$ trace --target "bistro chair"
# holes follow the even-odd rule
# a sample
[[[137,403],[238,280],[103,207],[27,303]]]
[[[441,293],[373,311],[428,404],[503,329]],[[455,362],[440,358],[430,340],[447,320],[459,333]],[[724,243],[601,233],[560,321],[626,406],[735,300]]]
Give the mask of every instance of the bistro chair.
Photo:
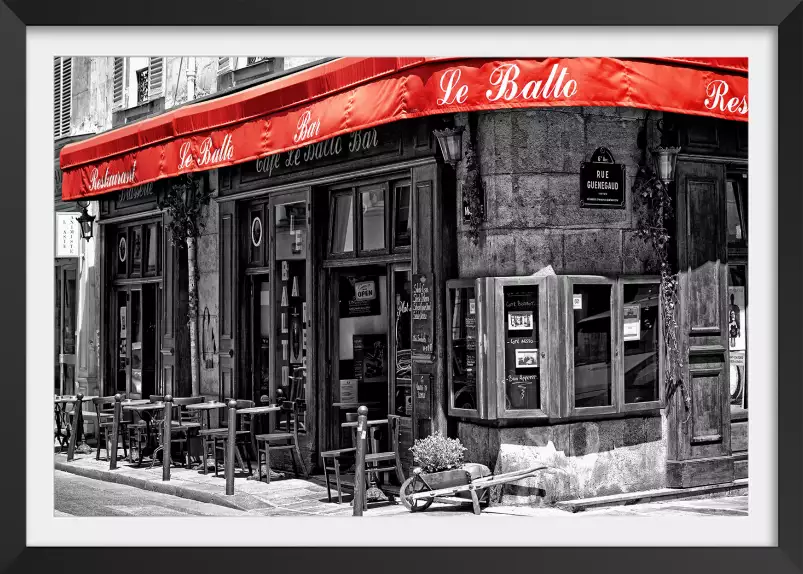
[[[344,448],[321,452],[321,458],[326,482],[328,502],[332,502],[330,479],[329,471],[334,471],[336,485],[338,498],[338,503],[342,504],[341,470],[344,463],[348,465],[346,469],[356,461],[356,448],[352,447]]]
[[[371,474],[378,479],[380,485],[384,482],[382,479],[384,475],[392,474],[394,473],[400,485],[404,483],[405,478],[402,469],[399,451],[400,419],[400,415],[388,415],[388,423],[390,439],[390,451],[368,453],[365,457],[365,480],[367,485],[370,484]],[[364,507],[367,508],[367,501]]]
[[[175,412],[172,421],[171,433],[175,435],[175,439],[172,435],[170,443],[179,443],[185,455],[185,467],[189,469],[190,463],[190,446],[192,441],[197,438],[202,422],[202,411],[188,411],[185,406],[205,402],[205,397],[199,395],[198,397],[174,398],[173,403]]]
[[[113,424],[115,399],[113,395],[108,397],[99,397],[92,400],[94,407],[94,412],[85,413],[95,420],[96,436],[96,460],[99,460],[99,455],[102,443],[105,447],[107,460],[109,457],[109,441],[114,439],[108,435],[112,432]],[[132,420],[129,413],[123,411],[118,428],[118,437],[122,442],[124,457],[128,457],[126,442],[127,426]]]
[[[143,450],[143,442],[147,446],[159,430],[158,425],[161,418],[161,413],[157,413],[150,411],[144,411],[137,414],[139,419],[135,422],[130,422],[127,426],[128,434],[129,458],[129,463],[133,462],[132,455],[135,443],[136,444],[138,455],[138,462],[137,466],[141,466]],[[152,403],[160,402],[164,400],[164,395],[150,395],[148,400]]]
[[[223,451],[224,462],[228,436],[228,424],[237,424],[237,421],[228,421],[216,429],[203,429],[198,432],[201,438],[203,455],[203,473],[207,474],[208,449],[211,445],[213,455],[215,476],[218,477],[218,451]],[[242,470],[246,470],[241,450],[244,450],[248,466],[248,472],[251,473],[251,456],[250,451],[251,417],[242,416],[239,422],[239,428],[235,432],[235,456]],[[250,408],[255,405],[254,401],[248,400],[237,400],[236,409]],[[231,399],[225,399],[226,404]]]
[[[261,455],[264,451],[266,474],[266,482],[270,484],[270,452],[280,450],[290,450],[294,473],[298,478],[298,469],[296,465],[296,456],[306,477],[310,477],[300,452],[298,438],[299,434],[307,434],[303,421],[306,410],[306,405],[303,399],[298,398],[289,400],[283,400],[281,404],[282,410],[278,413],[280,421],[274,432],[256,435],[258,478],[261,482]]]

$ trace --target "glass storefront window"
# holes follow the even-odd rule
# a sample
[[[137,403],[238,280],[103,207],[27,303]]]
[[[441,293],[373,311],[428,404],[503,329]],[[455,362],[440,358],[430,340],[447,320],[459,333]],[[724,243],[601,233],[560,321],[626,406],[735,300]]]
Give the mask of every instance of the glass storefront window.
[[[746,265],[740,264],[731,264],[729,268],[728,295],[728,331],[730,366],[730,372],[729,376],[731,403],[732,407],[747,408],[746,353],[746,347],[747,287],[747,280]]]
[[[574,326],[574,396],[575,408],[607,406],[612,405],[611,386],[612,381],[611,296],[611,284],[573,284],[572,303]]]
[[[132,274],[138,274],[142,272],[142,235],[140,227],[134,227],[131,231],[131,238]]]
[[[746,225],[747,221],[746,206],[746,178],[737,178],[726,180],[726,200],[727,222],[728,243],[732,245],[737,245],[746,243],[747,233]]]
[[[475,289],[471,287],[451,289],[447,320],[450,331],[451,357],[451,393],[452,407],[456,409],[476,410],[478,408],[477,399],[477,309]]]
[[[363,188],[360,193],[360,206],[362,230],[361,250],[365,251],[371,251],[385,249],[385,198],[384,187],[380,186],[374,186],[367,188]]]
[[[143,365],[142,356],[142,315],[141,294],[141,290],[132,290],[130,294],[131,298],[131,376],[132,381],[131,391],[138,394],[142,392],[142,369]]]
[[[411,244],[411,220],[410,216],[411,208],[411,188],[409,183],[395,184],[394,191],[394,247],[409,247]]]
[[[307,366],[307,338],[308,312],[306,295],[307,221],[307,207],[306,200],[274,205],[275,220],[274,240],[276,267],[276,278],[274,295],[275,321],[276,328],[274,350],[275,379],[285,396],[290,397],[292,378]]]
[[[412,416],[412,402],[411,385],[412,381],[411,344],[411,274],[410,270],[394,271],[395,308],[394,329],[395,348],[394,352],[395,364],[395,379],[394,410],[395,414],[406,416]]]
[[[539,302],[539,287],[535,284],[521,286],[504,286],[503,291],[504,317],[504,370],[505,378],[506,410],[516,410],[523,409],[532,410],[540,408],[540,379]]]
[[[334,196],[334,217],[331,242],[331,252],[335,254],[349,253],[354,251],[354,245],[353,196],[350,192],[346,194],[341,194]]]
[[[626,404],[659,401],[659,284],[623,284],[622,317],[622,334],[624,362],[623,366],[624,380],[624,398]]]
[[[145,250],[146,254],[145,268],[147,273],[152,274],[158,272],[158,253],[159,241],[157,224],[153,223],[145,227],[146,237],[145,235],[146,246]]]

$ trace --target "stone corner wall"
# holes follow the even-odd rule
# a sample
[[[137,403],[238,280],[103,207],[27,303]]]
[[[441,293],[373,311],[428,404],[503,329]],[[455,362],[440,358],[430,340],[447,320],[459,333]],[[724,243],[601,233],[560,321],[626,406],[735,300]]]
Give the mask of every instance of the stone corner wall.
[[[665,486],[666,448],[665,416],[651,416],[600,421],[576,422],[547,426],[499,428],[481,426],[474,423],[462,422],[458,423],[458,436],[467,448],[467,461],[488,465],[496,475],[543,464],[550,467],[532,477],[496,488],[492,494],[492,502],[513,505],[548,506],[560,501],[656,489]]]
[[[633,213],[632,188],[641,154],[636,142],[639,132],[645,125],[646,111],[627,108],[564,107],[560,108],[479,112],[477,126],[477,151],[486,200],[485,234],[479,246],[472,245],[461,223],[458,240],[459,273],[461,277],[528,275],[550,264],[558,274],[640,274],[657,272],[657,260],[651,248],[635,235],[637,225]],[[626,209],[593,209],[580,207],[580,167],[598,147],[608,147],[617,163],[624,163],[626,172]],[[648,145],[655,145],[655,134],[651,128],[658,115],[652,114],[647,125]],[[465,175],[465,162],[461,162],[457,173],[458,188]],[[458,221],[462,223],[462,198],[457,196]],[[457,114],[457,125],[467,125],[467,114]],[[463,135],[464,153],[468,144],[468,132]]]

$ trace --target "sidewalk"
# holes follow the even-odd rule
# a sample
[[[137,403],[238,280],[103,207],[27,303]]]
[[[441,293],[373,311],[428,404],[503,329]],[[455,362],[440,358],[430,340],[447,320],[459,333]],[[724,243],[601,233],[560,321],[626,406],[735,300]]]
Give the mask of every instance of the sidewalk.
[[[235,476],[235,495],[225,495],[225,480],[222,467],[217,478],[212,470],[205,476],[199,468],[189,469],[172,466],[170,481],[162,481],[162,466],[157,464],[152,469],[147,458],[139,468],[124,459],[118,461],[118,469],[109,471],[109,463],[103,458],[95,460],[94,449],[91,454],[76,453],[73,462],[66,462],[66,453],[54,455],[54,469],[98,480],[119,483],[146,490],[239,510],[245,515],[266,516],[352,516],[351,492],[344,489],[343,504],[328,503],[324,476],[297,479],[290,473],[281,478],[272,478],[270,484],[248,479],[246,474],[238,470]],[[570,517],[613,515],[636,515],[647,516],[657,514],[747,515],[747,496],[731,496],[725,498],[669,501],[591,509],[574,513],[555,507],[506,506],[494,505],[482,509],[482,516],[511,516]],[[451,516],[455,513],[471,514],[471,505],[433,504],[427,512],[411,513],[396,499],[396,502],[371,503],[363,516],[385,516],[400,515],[423,516]],[[333,501],[338,500],[333,486]]]

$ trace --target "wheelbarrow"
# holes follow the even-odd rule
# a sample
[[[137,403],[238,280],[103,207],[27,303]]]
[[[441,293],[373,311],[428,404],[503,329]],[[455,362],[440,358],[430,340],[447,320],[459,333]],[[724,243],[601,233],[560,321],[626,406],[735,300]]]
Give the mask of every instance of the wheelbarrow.
[[[412,512],[424,511],[437,499],[444,502],[461,503],[472,503],[474,515],[481,514],[480,501],[488,502],[491,487],[512,482],[533,476],[539,471],[551,467],[540,465],[496,475],[490,474],[483,476],[479,469],[488,469],[481,465],[464,465],[464,468],[434,473],[425,473],[418,469],[414,469],[413,476],[407,479],[400,488],[400,497],[404,506]]]

